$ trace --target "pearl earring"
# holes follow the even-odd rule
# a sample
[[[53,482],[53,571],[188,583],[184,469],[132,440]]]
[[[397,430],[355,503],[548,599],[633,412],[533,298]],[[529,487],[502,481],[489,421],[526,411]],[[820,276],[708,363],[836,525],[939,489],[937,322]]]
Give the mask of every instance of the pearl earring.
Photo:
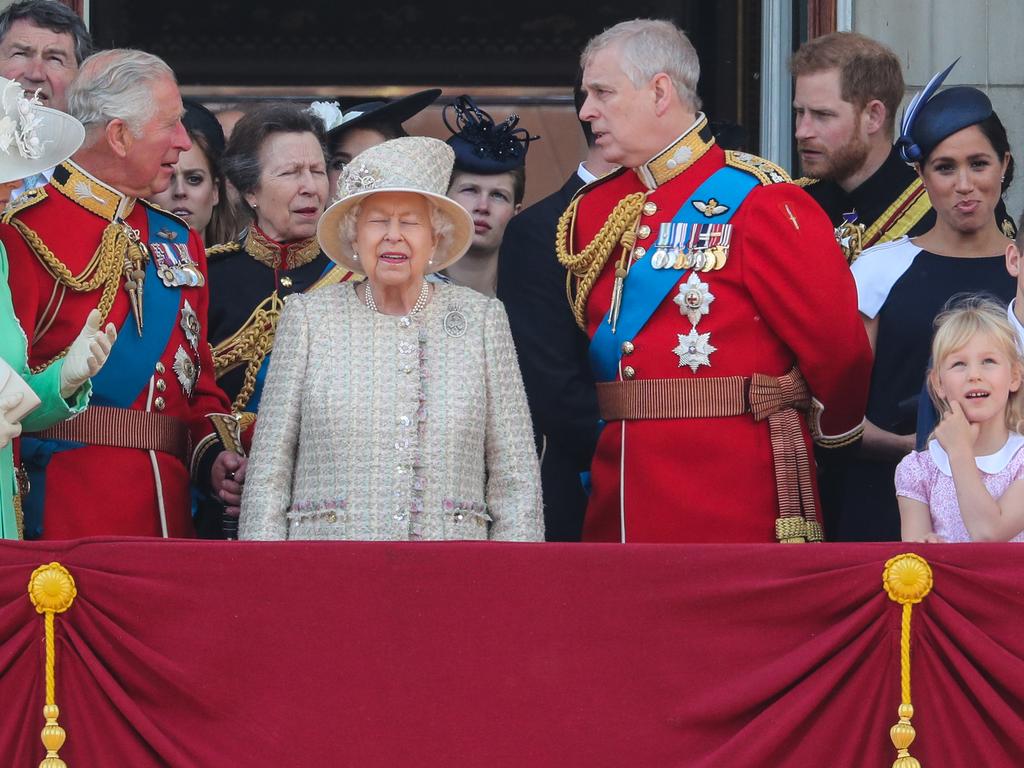
[[[356,263],[359,263],[360,259],[358,253],[354,251],[352,255],[353,259]]]

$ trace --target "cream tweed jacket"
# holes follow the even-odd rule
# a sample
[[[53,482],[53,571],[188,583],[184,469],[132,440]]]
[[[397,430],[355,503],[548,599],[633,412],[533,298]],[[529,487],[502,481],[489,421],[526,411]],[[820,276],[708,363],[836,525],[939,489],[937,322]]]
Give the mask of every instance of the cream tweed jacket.
[[[433,298],[422,313],[402,318],[374,313],[357,297],[351,284],[338,284],[315,292],[290,296],[280,318],[241,503],[240,539],[442,540],[477,539],[542,542],[544,534],[539,470],[526,398],[504,307],[500,302],[462,287],[435,284]]]

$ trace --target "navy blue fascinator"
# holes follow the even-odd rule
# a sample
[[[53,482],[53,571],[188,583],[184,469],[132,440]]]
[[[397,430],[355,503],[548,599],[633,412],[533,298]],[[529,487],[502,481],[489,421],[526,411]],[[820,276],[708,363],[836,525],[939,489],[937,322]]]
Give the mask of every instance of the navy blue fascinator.
[[[897,146],[904,161],[908,163],[921,162],[943,140],[962,129],[981,122],[993,114],[992,102],[981,90],[967,86],[956,86],[936,93],[959,59],[948,67],[933,76],[925,87],[911,102],[904,114]]]
[[[452,133],[447,142],[455,152],[455,168],[472,173],[494,174],[512,171],[524,165],[529,143],[541,137],[531,136],[525,128],[518,127],[519,117],[514,113],[497,125],[488,113],[478,108],[469,96],[463,95],[458,97],[444,108],[442,116],[445,124]],[[450,120],[449,109],[454,113],[454,128]]]

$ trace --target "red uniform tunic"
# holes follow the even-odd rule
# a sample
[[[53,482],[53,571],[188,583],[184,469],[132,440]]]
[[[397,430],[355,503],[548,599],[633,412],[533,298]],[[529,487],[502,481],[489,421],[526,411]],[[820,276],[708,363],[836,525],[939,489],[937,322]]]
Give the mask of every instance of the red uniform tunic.
[[[9,255],[11,288],[16,312],[30,338],[29,365],[38,366],[64,351],[77,336],[89,312],[100,304],[102,288],[81,293],[68,287],[64,278],[57,278],[14,222],[35,232],[52,255],[75,276],[82,274],[100,247],[104,231],[116,214],[138,232],[141,243],[151,242],[146,204],[129,199],[69,162],[58,168],[54,178],[67,179],[64,184],[51,183],[9,212],[0,231]],[[192,536],[190,469],[178,456],[156,450],[89,444],[55,452],[45,468],[43,538],[62,539],[96,535]],[[191,469],[208,472],[213,457],[222,449],[207,414],[230,412],[229,400],[214,382],[212,360],[206,334],[208,294],[206,287],[173,287],[178,296],[168,337],[156,340],[159,357],[130,408],[177,418],[187,425],[191,438]],[[121,329],[135,324],[122,273],[107,320]],[[205,278],[206,266],[204,248],[195,232],[189,231],[188,250]],[[154,307],[143,304],[143,338],[156,324]],[[189,306],[199,324],[189,327]],[[189,368],[182,355],[186,355],[199,373]],[[94,390],[94,404],[103,393]],[[170,214],[157,213],[172,223]],[[187,381],[190,369],[195,381]]]
[[[779,377],[798,365],[816,402],[811,418],[825,443],[846,444],[859,435],[866,401],[872,354],[857,309],[854,281],[834,240],[831,224],[809,196],[787,180],[782,171],[761,159],[739,154],[732,162],[762,179],[731,217],[732,233],[727,263],[721,270],[695,273],[714,297],[696,328],[716,348],[694,372],[675,350],[693,326],[674,298],[680,294],[674,286],[638,333],[619,342],[629,342],[620,362],[618,380],[751,376],[756,373]],[[585,523],[585,541],[676,542],[774,542],[779,506],[768,421],[755,422],[749,413],[737,417],[610,420],[601,434],[592,467],[592,491]],[[641,169],[622,171],[584,189],[572,227],[572,251],[577,253],[592,241],[618,202],[637,191],[646,195],[631,265],[653,253],[661,222],[670,222],[699,185],[726,164],[726,154],[711,141],[697,138],[698,126]],[[618,246],[595,282],[586,303],[586,328],[592,339],[610,307],[619,252]],[[806,418],[801,415],[801,431],[808,450],[812,447]],[[623,295],[629,296],[630,278],[626,276]]]

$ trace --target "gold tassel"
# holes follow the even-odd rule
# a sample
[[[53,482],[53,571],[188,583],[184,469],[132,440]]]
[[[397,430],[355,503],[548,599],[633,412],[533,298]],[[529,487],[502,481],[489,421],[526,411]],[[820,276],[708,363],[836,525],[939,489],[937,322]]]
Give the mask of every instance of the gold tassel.
[[[74,579],[68,571],[56,561],[33,570],[28,586],[29,597],[37,612],[44,614],[46,658],[45,672],[46,680],[46,702],[43,712],[46,723],[41,734],[41,739],[48,752],[38,768],[68,768],[58,753],[66,739],[66,733],[58,723],[59,709],[55,702],[55,651],[54,624],[55,614],[64,612],[71,606],[77,594]]]
[[[890,599],[902,605],[900,652],[901,670],[901,704],[898,709],[899,720],[890,730],[890,737],[897,751],[897,757],[891,768],[921,768],[920,762],[909,754],[909,749],[916,736],[916,732],[910,722],[914,712],[911,700],[910,636],[912,609],[913,605],[922,601],[931,591],[933,584],[932,572],[928,563],[917,554],[907,553],[892,558],[886,562],[883,574],[883,586]]]

